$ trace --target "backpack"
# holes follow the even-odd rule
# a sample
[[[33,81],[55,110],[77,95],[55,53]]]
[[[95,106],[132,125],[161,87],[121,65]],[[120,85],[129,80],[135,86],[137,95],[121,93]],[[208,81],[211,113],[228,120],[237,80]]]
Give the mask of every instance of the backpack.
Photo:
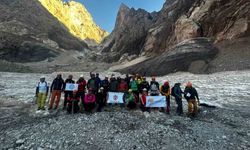
[[[175,87],[172,87],[171,90],[171,96],[175,97],[176,96],[174,91],[175,89]]]

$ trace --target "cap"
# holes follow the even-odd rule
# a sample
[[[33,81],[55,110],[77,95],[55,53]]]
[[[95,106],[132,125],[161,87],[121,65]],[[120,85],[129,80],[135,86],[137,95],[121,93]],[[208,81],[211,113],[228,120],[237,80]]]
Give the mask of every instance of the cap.
[[[103,90],[105,88],[101,87],[100,90]]]
[[[145,89],[144,87],[143,91],[147,91],[146,87]]]
[[[40,79],[45,79],[45,76],[41,76]]]
[[[80,75],[81,78],[85,77],[83,76],[85,75]]]
[[[129,89],[128,92],[132,92],[132,89]]]

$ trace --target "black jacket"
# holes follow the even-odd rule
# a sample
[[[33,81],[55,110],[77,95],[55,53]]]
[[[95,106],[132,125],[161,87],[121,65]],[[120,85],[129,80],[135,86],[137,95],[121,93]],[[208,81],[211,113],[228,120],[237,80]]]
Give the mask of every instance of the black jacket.
[[[173,88],[173,91],[172,91],[175,98],[177,98],[182,99],[182,95],[183,91],[181,90],[180,85],[179,83],[176,83]]]
[[[140,84],[139,89],[140,87],[140,92],[142,92],[144,88],[148,89],[146,90],[149,91],[150,87],[149,83],[146,81],[142,81]]]
[[[192,100],[197,98],[199,100],[198,94],[195,88],[191,87],[186,87],[184,91],[184,96],[186,99],[187,100]]]
[[[63,90],[64,86],[64,80],[61,78],[55,78],[52,83],[51,87],[51,91],[54,90]]]

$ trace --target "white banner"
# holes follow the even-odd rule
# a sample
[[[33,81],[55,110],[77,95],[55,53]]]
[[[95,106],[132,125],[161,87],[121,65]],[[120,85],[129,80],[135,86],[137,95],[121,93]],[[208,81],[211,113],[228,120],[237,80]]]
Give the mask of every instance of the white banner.
[[[124,103],[123,99],[124,93],[110,92],[108,92],[108,98],[107,103]]]
[[[65,91],[77,91],[78,89],[78,84],[76,84],[66,83]]]
[[[166,97],[164,96],[147,96],[146,99],[146,107],[166,107],[167,106],[166,101]]]

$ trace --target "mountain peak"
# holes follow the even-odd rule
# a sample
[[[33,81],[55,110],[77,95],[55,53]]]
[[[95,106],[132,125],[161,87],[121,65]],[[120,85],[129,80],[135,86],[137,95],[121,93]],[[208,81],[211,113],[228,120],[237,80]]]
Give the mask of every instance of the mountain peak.
[[[87,39],[91,39],[99,43],[109,34],[105,31],[95,24],[91,15],[85,7],[84,5],[78,2],[72,0],[68,1],[56,0],[50,1],[52,0],[39,0],[42,5],[54,16],[67,27],[70,32],[75,36],[83,40]]]
[[[126,4],[122,3],[121,4],[119,10],[129,10],[130,9]]]

